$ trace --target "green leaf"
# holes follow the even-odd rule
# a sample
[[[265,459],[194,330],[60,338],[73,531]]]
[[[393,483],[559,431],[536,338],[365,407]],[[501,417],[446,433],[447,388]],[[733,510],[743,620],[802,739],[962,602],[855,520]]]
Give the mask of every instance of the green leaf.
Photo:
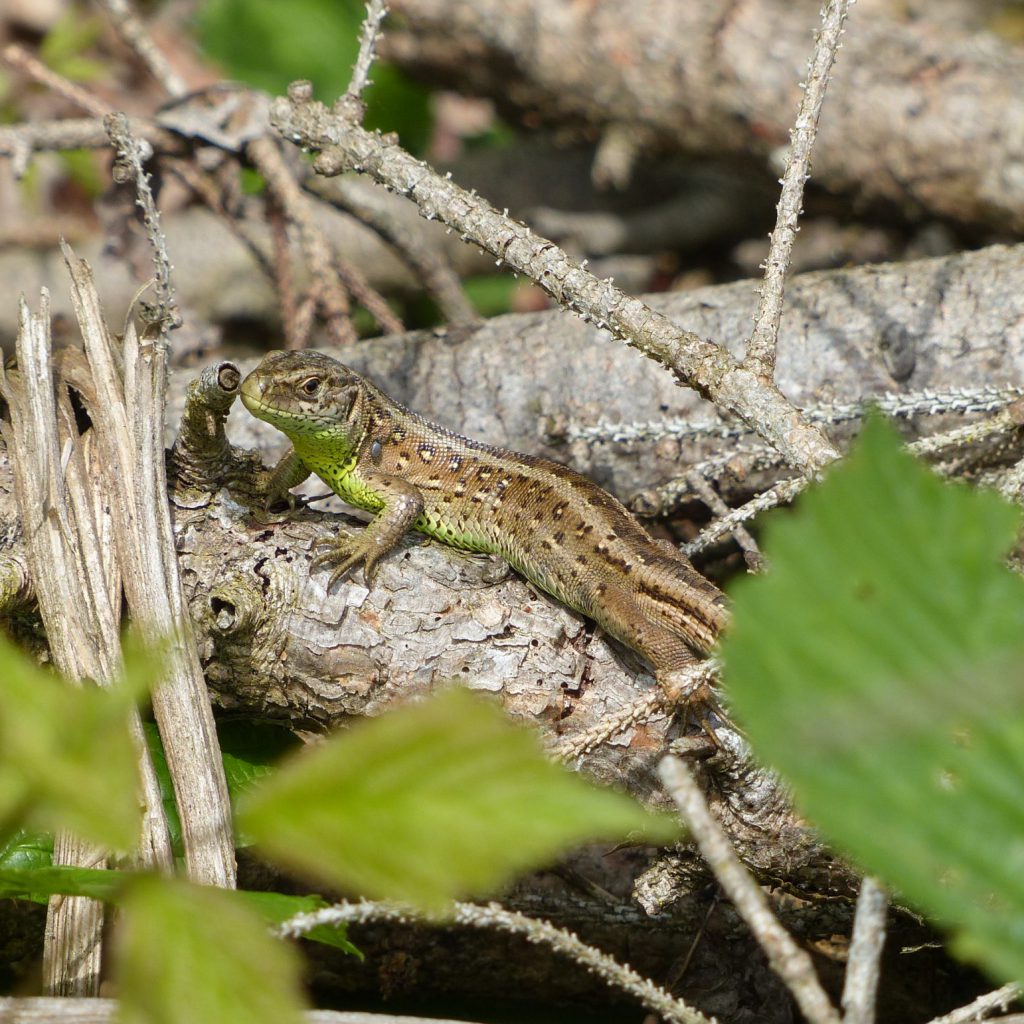
[[[153,765],[168,826],[169,837],[175,857],[183,857],[184,853],[181,824],[169,768],[156,722],[143,722],[143,728],[145,737]]]
[[[115,849],[131,849],[136,839],[140,819],[135,756],[127,727],[128,715],[145,681],[153,677],[153,659],[135,657],[126,661],[126,679],[121,685],[102,690],[90,684],[75,687],[29,660],[8,641],[0,637],[0,831],[20,827],[48,832],[66,828],[87,839]]]
[[[945,483],[901,450],[896,434],[880,420],[869,421],[853,453],[800,501],[797,512],[770,522],[764,544],[772,571],[736,587],[733,625],[723,645],[727,688],[756,752],[793,783],[799,804],[830,838],[957,934],[960,950],[1004,978],[1024,979],[1024,582],[1002,564],[1020,526],[1019,512],[994,494]]]
[[[294,949],[269,935],[264,924],[237,893],[187,884],[176,880],[147,876],[134,879],[122,902],[123,916],[116,946],[117,974],[120,997],[120,1024],[175,1024],[185,1018],[192,1024],[300,1024],[303,1018],[299,981],[299,959]]]
[[[298,896],[273,892],[251,891],[240,891],[239,895],[269,924],[277,926],[295,915],[313,912],[331,905],[325,900],[316,895]],[[347,939],[347,927],[343,924],[318,926],[304,934],[304,938],[324,944],[364,959],[362,952]]]
[[[0,898],[22,898],[45,902],[52,895],[59,894],[77,896],[84,896],[103,901],[112,901],[118,898],[124,886],[127,875],[117,871],[72,867],[42,867],[17,870],[0,868]]]
[[[138,875],[119,871],[71,867],[51,867],[52,844],[41,841],[36,853],[26,839],[25,848],[29,853],[20,860],[13,855],[8,862],[0,861],[0,898],[25,899],[46,903],[51,895],[85,896],[106,902],[118,902],[134,885]],[[240,900],[258,914],[266,925],[276,925],[300,913],[309,913],[329,905],[323,898],[315,895],[301,896],[271,892],[238,890],[237,894]],[[348,940],[346,927],[324,925],[311,930],[303,937],[363,958],[361,951]]]
[[[276,0],[205,0],[198,12],[199,41],[208,55],[222,64],[229,76],[273,94],[283,94],[291,80],[308,79],[314,83],[317,99],[329,104],[347,88],[358,51],[358,36],[365,10],[364,0],[291,0],[285,5]],[[368,128],[399,132],[404,145],[416,153],[424,147],[430,135],[429,91],[405,77],[397,68],[377,61],[370,74],[371,84],[366,93]]]
[[[92,16],[85,16],[81,10],[70,6],[54,24],[41,42],[39,53],[42,60],[46,65],[56,71],[66,74],[69,67],[73,68],[75,60],[97,43],[103,31],[103,23],[99,18]],[[103,74],[107,69],[97,62],[89,61]]]
[[[44,868],[52,866],[53,836],[48,833],[18,829],[13,835],[10,840],[0,847],[0,871]]]
[[[287,729],[277,726],[243,721],[219,722],[218,732],[227,782],[232,799],[236,799],[274,771],[274,766],[282,757],[302,745]]]
[[[647,830],[647,843],[668,842],[678,834],[678,827],[667,818],[653,815],[622,795],[597,788],[546,760],[533,733],[511,724],[498,708],[462,689],[451,689],[420,703],[411,704],[378,719],[363,723],[296,757],[260,789],[239,803],[239,823],[262,848],[282,863],[327,882],[371,897],[398,899],[436,910],[455,896],[491,892],[519,872],[548,863],[568,848],[588,840],[621,838],[635,830]]]

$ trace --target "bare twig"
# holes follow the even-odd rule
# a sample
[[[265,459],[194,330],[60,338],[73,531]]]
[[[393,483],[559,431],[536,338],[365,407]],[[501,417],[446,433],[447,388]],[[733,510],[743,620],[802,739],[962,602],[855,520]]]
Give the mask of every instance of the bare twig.
[[[337,178],[329,183],[321,179],[313,179],[305,186],[315,195],[346,211],[370,227],[385,241],[395,248],[401,257],[420,279],[424,288],[436,301],[445,321],[451,324],[472,323],[478,321],[479,317],[462,290],[457,276],[441,249],[429,243],[416,232],[408,229],[383,203],[377,202],[354,182],[345,178]]]
[[[24,73],[37,82],[45,86],[77,106],[85,112],[97,118],[102,118],[110,111],[109,106],[98,99],[91,93],[44,65],[41,61],[18,44],[10,44],[3,49],[3,60],[12,67]]]
[[[318,293],[328,329],[332,332],[334,342],[340,345],[355,342],[356,336],[351,321],[348,295],[338,275],[333,253],[306,196],[302,192],[287,166],[275,140],[266,137],[254,140],[246,145],[246,153],[263,176],[285,214],[298,228],[300,240],[311,273],[319,286]]]
[[[153,76],[169,96],[176,97],[183,95],[188,91],[185,81],[171,66],[164,55],[155,44],[145,27],[132,8],[128,0],[99,0],[100,4],[107,12],[116,30],[122,39],[140,58]]]
[[[666,1020],[678,1024],[711,1024],[710,1019],[625,965],[580,940],[576,935],[542,920],[507,910],[495,903],[484,905],[459,902],[453,905],[453,923],[462,926],[500,931],[525,937],[531,943],[544,945],[566,956],[606,982],[634,996]],[[373,922],[422,923],[424,919],[411,907],[387,903],[361,901],[340,903],[317,911],[294,916],[277,927],[275,933],[284,937],[299,937],[322,925],[357,924]]]
[[[662,314],[581,268],[551,241],[544,239],[453,184],[401,149],[393,140],[371,133],[312,100],[310,83],[293,83],[287,99],[279,98],[272,104],[271,121],[286,139],[319,153],[313,165],[316,172],[331,176],[352,169],[363,172],[415,202],[426,219],[439,219],[516,271],[527,274],[559,302],[671,369],[678,379],[748,423],[803,472],[815,473],[839,455],[821,432],[808,424],[774,385],[739,364],[722,347],[683,330]]]
[[[360,303],[373,317],[383,332],[395,334],[404,332],[405,328],[403,322],[391,309],[382,295],[370,285],[364,274],[353,265],[339,257],[334,262],[339,278],[354,300]]]
[[[666,789],[678,807],[711,870],[766,954],[773,969],[788,987],[803,1014],[811,1024],[840,1024],[839,1016],[817,978],[809,955],[796,944],[772,913],[764,894],[743,866],[724,832],[711,815],[700,789],[681,759],[668,755],[660,763],[659,772]]]
[[[841,1003],[844,1024],[874,1024],[876,1011],[876,997],[879,980],[880,960],[885,938],[888,898],[886,891],[878,881],[870,876],[864,876],[859,894]]]
[[[230,887],[234,885],[234,851],[228,795],[213,717],[182,588],[168,503],[163,436],[167,365],[166,345],[140,345],[131,320],[127,325],[122,352],[115,354],[89,268],[65,247],[64,253],[72,279],[72,294],[91,370],[93,395],[83,394],[103,452],[103,468],[109,493],[119,496],[110,502],[128,607],[145,640],[166,645],[164,682],[153,691],[152,702],[169,764],[181,821],[187,871],[194,881]]]
[[[969,1024],[986,1019],[995,1012],[1004,1010],[1011,1004],[1024,996],[1024,988],[1016,983],[1010,983],[996,990],[979,997],[971,1003],[932,1020],[928,1024]]]
[[[733,512],[703,475],[692,469],[686,476],[693,491],[720,520]],[[739,523],[731,531],[737,543],[743,552],[748,569],[754,574],[764,569],[764,558],[760,551],[756,542],[749,532]]]
[[[271,198],[267,204],[267,219],[271,234],[273,254],[274,279],[277,289],[284,330],[286,349],[297,350],[307,347],[309,322],[304,320],[303,331],[299,332],[299,323],[297,315],[299,307],[299,297],[293,273],[289,245],[287,220],[279,204]]]
[[[148,239],[152,247],[155,272],[157,302],[154,319],[161,325],[160,338],[168,330],[179,327],[183,321],[175,299],[171,276],[172,268],[160,222],[160,216],[150,186],[150,177],[143,167],[143,155],[131,131],[127,117],[119,112],[104,116],[104,126],[117,153],[114,175],[115,180],[123,182],[134,180],[137,194],[136,203],[142,211]]]
[[[770,379],[774,374],[777,340],[783,306],[785,281],[802,207],[804,185],[809,176],[811,151],[816,137],[818,120],[848,11],[849,0],[829,0],[822,12],[822,22],[808,70],[803,96],[791,136],[791,145],[777,208],[777,220],[772,236],[754,329],[749,339],[743,365]]]
[[[344,97],[349,102],[354,102],[362,106],[362,95],[369,83],[369,73],[376,55],[376,46],[382,22],[387,13],[387,4],[382,0],[368,0],[360,34],[360,45],[351,80]],[[357,117],[362,120],[362,112]]]

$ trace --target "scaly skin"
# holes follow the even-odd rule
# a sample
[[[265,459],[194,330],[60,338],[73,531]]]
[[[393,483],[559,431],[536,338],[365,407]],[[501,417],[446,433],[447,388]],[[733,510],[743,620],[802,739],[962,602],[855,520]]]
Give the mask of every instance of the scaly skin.
[[[248,411],[286,433],[294,448],[275,469],[271,490],[277,497],[314,473],[348,504],[378,513],[366,529],[354,536],[344,534],[313,562],[336,565],[328,586],[361,563],[368,580],[378,562],[411,527],[456,548],[498,554],[530,581],[590,619],[650,661],[663,685],[671,689],[673,676],[694,662],[694,652],[707,652],[728,619],[723,595],[675,549],[655,542],[621,503],[585,477],[557,463],[472,441],[433,424],[391,400],[374,385],[335,360],[317,352],[271,352],[241,384],[241,398]]]

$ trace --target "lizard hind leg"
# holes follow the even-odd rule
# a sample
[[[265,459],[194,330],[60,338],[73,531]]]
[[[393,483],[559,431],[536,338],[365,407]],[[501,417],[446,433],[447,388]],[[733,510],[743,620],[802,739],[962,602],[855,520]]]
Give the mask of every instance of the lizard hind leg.
[[[718,748],[714,730],[709,721],[709,712],[718,707],[718,702],[708,684],[706,675],[695,671],[701,664],[700,659],[678,632],[656,619],[649,618],[636,595],[624,589],[609,587],[601,594],[602,609],[598,622],[609,634],[641,654],[655,669],[655,676],[668,708],[682,708],[687,718],[692,714],[696,723],[711,742],[710,753]]]
[[[698,659],[687,643],[679,634],[646,615],[636,596],[624,589],[609,586],[600,594],[600,611],[594,614],[597,621],[609,634],[639,653],[653,665],[658,681],[674,673],[679,673],[696,664]]]

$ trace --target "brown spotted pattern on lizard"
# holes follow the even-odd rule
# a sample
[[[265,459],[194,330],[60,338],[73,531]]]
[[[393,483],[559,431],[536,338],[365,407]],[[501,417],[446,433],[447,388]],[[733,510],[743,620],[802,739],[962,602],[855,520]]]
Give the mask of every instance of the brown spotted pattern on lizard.
[[[329,586],[361,563],[368,581],[379,559],[392,549],[409,529],[416,529],[453,547],[499,555],[530,581],[603,627],[608,633],[649,659],[661,680],[693,663],[694,652],[707,653],[729,617],[722,592],[698,573],[683,555],[654,541],[622,503],[577,472],[544,458],[517,453],[470,440],[429,422],[389,398],[372,383],[330,357],[316,352],[271,352],[243,382],[240,395],[248,411],[283,431],[294,446],[273,472],[271,494],[279,497],[313,472],[347,503],[377,514],[362,533],[340,536],[314,563],[335,565]]]

